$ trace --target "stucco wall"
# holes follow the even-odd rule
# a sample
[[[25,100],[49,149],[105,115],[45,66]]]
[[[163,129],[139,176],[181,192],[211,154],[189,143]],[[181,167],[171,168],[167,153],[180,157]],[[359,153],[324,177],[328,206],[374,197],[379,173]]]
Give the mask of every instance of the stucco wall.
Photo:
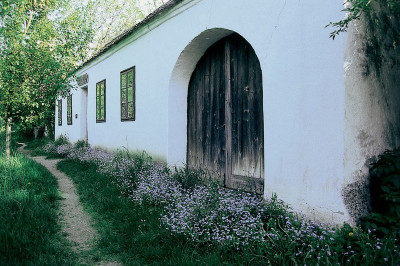
[[[341,196],[344,174],[345,93],[343,68],[346,33],[333,41],[328,37],[331,29],[323,28],[328,22],[340,20],[343,15],[340,1],[330,0],[321,5],[319,0],[297,1],[276,1],[254,0],[245,3],[241,0],[194,0],[183,2],[155,21],[147,25],[116,46],[81,69],[80,74],[87,73],[89,77],[88,90],[88,140],[91,145],[113,148],[124,146],[134,150],[144,150],[164,158],[171,164],[184,164],[186,160],[187,88],[190,76],[199,58],[212,43],[232,32],[242,35],[253,47],[260,61],[263,76],[265,153],[265,197],[270,197],[274,193],[298,210],[324,221],[341,222],[350,220]],[[136,65],[136,121],[120,122],[120,91],[119,84],[120,72]],[[107,112],[106,123],[95,123],[95,84],[106,78]],[[72,137],[78,136],[72,131],[81,129],[56,126],[56,135],[66,132]]]
[[[350,25],[347,46],[345,64],[346,83],[345,114],[345,150],[343,196],[352,220],[356,220],[369,210],[369,165],[377,155],[388,149],[399,147],[400,143],[400,92],[399,88],[400,80],[400,69],[398,63],[400,59],[399,53],[392,47],[393,41],[387,31],[390,25],[386,24],[382,31],[386,36],[380,36],[379,31],[373,33],[380,43],[381,47],[374,47],[375,51],[367,50],[369,36],[367,36],[368,20],[366,16]],[[371,53],[380,54],[380,62],[378,68],[371,57]],[[373,5],[374,12],[382,12],[377,5]],[[375,22],[374,27],[380,27]],[[394,26],[398,28],[398,21]]]
[[[80,131],[82,122],[81,117],[81,103],[82,105],[81,96],[81,89],[75,86],[73,90],[71,91],[72,95],[72,124],[70,125],[67,124],[67,98],[60,98],[62,101],[62,126],[58,126],[58,106],[56,101],[55,120],[55,137],[62,135],[66,136],[71,142],[75,142],[83,138]],[[78,116],[76,119],[76,113]]]
[[[333,41],[328,38],[330,30],[324,28],[328,21],[335,21],[341,19],[340,4],[331,1],[323,9],[315,10],[316,3],[257,2],[246,3],[249,13],[242,12],[239,2],[232,4],[233,9],[227,9],[223,2],[214,3],[203,1],[204,9],[215,10],[208,15],[208,20],[201,17],[196,20],[194,15],[187,11],[181,15],[183,20],[194,20],[193,25],[200,25],[209,30],[199,35],[194,41],[192,36],[182,42],[183,53],[177,62],[187,61],[178,73],[185,69],[193,70],[196,65],[181,57],[193,57],[193,51],[204,52],[203,43],[212,38],[209,31],[221,28],[228,29],[239,33],[250,42],[258,55],[263,72],[265,133],[265,194],[268,198],[273,192],[297,209],[330,221],[348,219],[340,195],[343,171],[344,86],[343,71],[344,49],[344,36]],[[173,163],[184,161],[186,150],[185,141],[177,142],[186,139],[186,108],[187,86],[190,75],[178,78],[178,85],[173,74],[170,86],[170,105],[169,112],[174,114],[174,120],[170,120],[169,141],[175,144],[169,146],[169,161]],[[189,27],[195,37],[198,30]],[[180,39],[181,31],[173,38]],[[177,105],[175,99],[184,99]],[[220,35],[225,33],[222,29]]]

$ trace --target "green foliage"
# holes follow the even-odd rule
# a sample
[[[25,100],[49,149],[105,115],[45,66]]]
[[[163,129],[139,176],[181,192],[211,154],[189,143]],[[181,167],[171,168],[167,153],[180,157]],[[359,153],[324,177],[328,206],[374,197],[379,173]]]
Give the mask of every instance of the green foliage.
[[[182,186],[183,189],[191,189],[195,187],[196,185],[200,185],[217,181],[213,180],[211,174],[207,171],[203,169],[196,169],[190,168],[186,166],[187,167],[179,168],[175,167],[175,171],[173,173],[173,178],[179,182]]]
[[[71,176],[76,184],[82,201],[94,217],[95,225],[100,235],[95,256],[106,256],[117,259],[126,264],[196,264],[200,263],[218,265],[223,263],[232,264],[274,264],[278,265],[293,264],[337,264],[373,265],[382,264],[396,265],[400,260],[400,250],[397,232],[389,228],[387,234],[377,234],[374,228],[353,228],[346,224],[336,227],[307,220],[295,213],[275,195],[269,200],[258,205],[254,203],[250,194],[237,191],[221,189],[213,184],[209,185],[205,184],[201,173],[187,169],[179,169],[175,174],[170,171],[164,172],[178,179],[187,189],[179,197],[175,197],[176,205],[159,204],[155,201],[132,201],[136,194],[125,193],[116,180],[131,181],[128,177],[117,174],[115,179],[112,173],[98,170],[105,165],[98,163],[95,159],[87,160],[86,155],[97,152],[102,158],[105,154],[100,150],[93,149],[81,158],[85,160],[82,164],[79,159],[65,160],[59,163],[58,168]],[[144,179],[161,181],[161,176],[156,168],[161,165],[151,163],[151,158],[145,154],[131,154],[126,151],[118,154],[118,161],[113,165],[125,165],[137,156],[139,166],[132,166],[131,170],[140,174],[140,181]],[[247,227],[241,227],[240,233],[244,235],[260,234],[263,238],[245,243],[235,238],[218,241],[207,241],[210,237],[216,235],[216,229],[228,230],[239,229],[232,225],[238,220],[243,224],[253,220]],[[203,236],[199,235],[196,242],[187,236],[201,227],[212,233]],[[171,228],[165,226],[165,217],[169,217]],[[188,232],[177,231],[178,226],[183,226]],[[241,202],[246,203],[244,209],[238,208]],[[108,152],[106,161],[113,157]],[[186,219],[191,215],[196,219]],[[69,155],[77,151],[70,150]],[[239,212],[232,216],[232,211]],[[63,144],[57,147],[62,147],[69,144]],[[155,185],[152,189],[160,188]],[[164,193],[160,190],[156,193]]]
[[[46,156],[47,159],[53,158],[53,159],[57,158],[61,158],[65,157],[57,152],[57,148],[63,146],[72,148],[72,146],[69,141],[67,137],[63,135],[60,135],[57,139],[53,141],[48,138],[38,139],[31,141],[29,141],[27,146],[25,147],[28,149],[32,150],[31,156]]]
[[[46,169],[32,161],[21,155],[15,154],[8,162],[2,154],[0,158],[0,248],[0,265],[63,265],[76,264],[76,257],[66,240],[62,235],[60,228],[57,222],[57,209],[59,205],[57,201],[59,197],[56,180]]]
[[[78,140],[74,145],[75,148],[77,149],[87,147],[90,145],[86,142],[88,141],[82,140]]]
[[[261,226],[247,226],[242,233],[246,234],[261,233],[264,237],[247,245],[232,239],[222,243],[204,240],[215,234],[215,228],[231,228],[232,222],[227,223],[226,219],[245,217],[244,222],[251,216],[256,220],[260,209],[254,209],[254,205],[246,198],[249,194],[226,190],[225,192],[214,185],[191,189],[203,181],[198,172],[182,169],[173,174],[187,189],[188,194],[182,194],[183,203],[176,206],[182,209],[181,216],[170,216],[183,226],[189,214],[203,221],[200,227],[208,227],[213,234],[199,237],[197,242],[189,239],[185,233],[174,231],[159,225],[167,213],[175,211],[173,206],[168,209],[162,204],[158,204],[153,201],[134,202],[130,199],[131,194],[121,194],[121,189],[109,175],[99,172],[97,163],[80,163],[78,159],[59,162],[58,168],[74,178],[83,202],[94,217],[100,236],[98,249],[108,256],[117,258],[122,262],[129,264],[197,264],[201,263],[217,265],[222,264],[274,264],[278,265],[295,264],[315,265],[320,264],[354,264],[358,265],[397,264],[400,260],[399,242],[394,234],[388,234],[382,237],[377,236],[370,231],[345,225],[337,228],[309,221],[290,211],[289,207],[275,196],[265,203],[261,217]],[[249,203],[243,214],[234,217],[230,216],[237,203],[244,200]],[[154,175],[157,171],[146,171],[135,169],[142,174]],[[127,159],[126,154],[120,153],[120,161]],[[188,223],[187,230],[193,232],[195,228]],[[153,166],[145,159],[145,167]],[[190,208],[190,204],[195,204],[194,208]],[[153,180],[153,175],[146,177]],[[192,222],[197,223],[195,218]],[[233,241],[234,245],[228,244]]]
[[[370,187],[371,197],[372,213],[361,219],[361,225],[367,229],[375,230],[379,234],[389,234],[392,232],[396,232],[400,235],[400,149],[393,150],[388,150],[378,156],[378,160],[374,163],[371,164],[370,173]]]
[[[115,168],[112,170],[115,172],[122,172],[126,173],[129,177],[129,183],[134,187],[136,187],[139,174],[148,172],[151,166],[152,157],[144,151],[135,153],[130,152],[129,150],[125,149],[126,150],[121,150],[117,152],[115,156],[112,160],[111,165],[114,165]],[[126,187],[121,187],[122,191],[128,188]]]
[[[324,27],[328,27],[331,26],[339,29],[332,31],[330,37],[333,39],[342,32],[346,32],[349,24],[351,22],[359,19],[363,12],[369,10],[370,6],[371,0],[350,0],[345,3],[346,7],[347,6],[343,11],[347,12],[346,17],[346,18],[340,21],[336,22],[331,22],[327,25]]]
[[[162,213],[162,209],[158,206],[140,206],[135,204],[126,197],[121,197],[120,192],[117,186],[111,184],[110,179],[106,176],[102,175],[97,172],[97,166],[93,164],[80,164],[75,161],[63,161],[58,164],[58,169],[69,174],[75,183],[81,200],[94,219],[95,223],[94,225],[99,232],[100,238],[97,244],[98,254],[103,254],[108,257],[115,258],[127,265],[186,265],[203,263],[206,264],[216,265],[222,262],[217,252],[210,249],[209,253],[201,249],[196,250],[182,238],[173,237],[170,233],[159,228],[160,223],[159,219]]]
[[[25,139],[24,142],[28,144],[27,145],[25,148],[26,149],[31,150],[31,155],[34,156],[44,156],[48,154],[44,152],[43,149],[44,146],[51,142],[52,141],[48,138],[38,138],[36,139]]]
[[[388,8],[390,13],[398,13],[400,10],[400,0],[347,0],[345,3],[345,7],[342,11],[347,12],[345,19],[341,20],[337,22],[330,22],[326,27],[333,26],[331,27],[338,28],[332,32],[331,31],[330,37],[333,39],[342,32],[346,32],[349,25],[352,21],[359,20],[363,14],[367,13],[371,10],[371,6],[375,4],[376,5],[380,5]],[[377,19],[382,21],[382,17]]]
[[[68,138],[64,135],[60,135],[54,142],[54,145],[56,146],[65,145],[63,144],[68,144],[70,143]]]
[[[22,122],[28,125],[44,125],[46,121],[53,120],[55,99],[59,94],[66,95],[71,88],[69,84],[76,68],[87,52],[87,46],[92,37],[92,30],[91,26],[79,10],[74,9],[68,5],[66,1],[56,0],[39,0],[35,1],[25,0],[12,1],[6,0],[0,4],[0,19],[4,25],[0,29],[0,41],[1,45],[0,54],[0,116],[5,117],[12,117],[15,122]]]
[[[92,48],[90,54],[95,54],[116,37],[124,32],[143,19],[152,11],[163,4],[163,0],[131,1],[105,0],[98,0],[96,1],[90,1],[85,7],[91,15],[89,18],[95,30],[94,38],[90,48]]]

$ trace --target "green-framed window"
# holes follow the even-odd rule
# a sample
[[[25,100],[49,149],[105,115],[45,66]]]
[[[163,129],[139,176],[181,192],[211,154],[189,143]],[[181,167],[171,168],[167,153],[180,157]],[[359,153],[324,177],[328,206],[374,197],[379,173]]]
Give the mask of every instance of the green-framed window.
[[[57,101],[58,115],[58,126],[62,126],[62,99],[60,99]]]
[[[135,121],[135,114],[136,110],[135,103],[135,66],[126,70],[122,71],[120,75],[121,99],[121,121]]]
[[[106,120],[106,80],[102,80],[96,84],[96,122],[105,122]]]
[[[67,125],[72,125],[72,95],[68,96],[67,97]]]

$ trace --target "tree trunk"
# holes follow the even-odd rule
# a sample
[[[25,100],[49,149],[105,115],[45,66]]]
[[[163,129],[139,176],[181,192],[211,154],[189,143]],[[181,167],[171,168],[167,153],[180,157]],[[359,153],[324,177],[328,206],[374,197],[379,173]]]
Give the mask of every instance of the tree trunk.
[[[10,116],[8,119],[7,117],[6,130],[6,157],[8,161],[10,157],[10,152],[11,136],[11,129],[12,119]]]

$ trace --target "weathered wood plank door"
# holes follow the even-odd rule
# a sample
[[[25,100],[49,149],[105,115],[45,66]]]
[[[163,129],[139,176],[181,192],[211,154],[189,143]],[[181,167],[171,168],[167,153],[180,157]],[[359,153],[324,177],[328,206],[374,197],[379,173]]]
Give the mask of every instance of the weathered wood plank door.
[[[263,193],[264,163],[262,84],[262,74],[258,59],[250,44],[237,34],[232,34],[216,43],[208,49],[198,63],[193,73],[189,84],[188,103],[188,126],[187,130],[188,142],[187,161],[189,167],[206,169],[224,178],[225,186],[233,188],[241,188],[259,193]]]

